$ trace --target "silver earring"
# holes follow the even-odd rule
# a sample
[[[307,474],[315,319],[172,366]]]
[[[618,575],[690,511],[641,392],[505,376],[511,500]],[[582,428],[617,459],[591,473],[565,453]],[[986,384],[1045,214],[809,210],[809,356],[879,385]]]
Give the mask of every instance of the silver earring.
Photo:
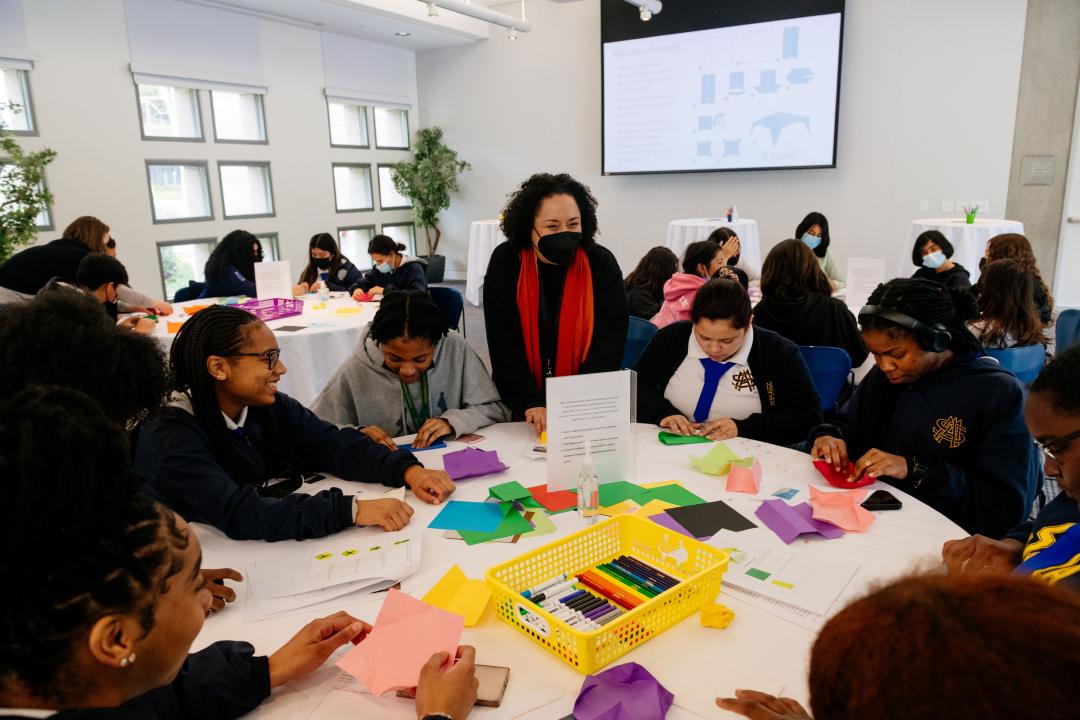
[[[134,663],[136,659],[136,655],[137,654],[133,653],[129,656],[121,659],[120,663],[121,667],[126,667]]]

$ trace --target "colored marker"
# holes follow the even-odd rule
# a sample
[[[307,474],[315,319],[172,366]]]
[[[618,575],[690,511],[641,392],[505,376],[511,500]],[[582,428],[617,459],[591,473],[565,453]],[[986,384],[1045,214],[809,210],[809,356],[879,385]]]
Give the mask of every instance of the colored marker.
[[[622,564],[614,562],[609,564],[613,569],[616,569],[645,588],[649,589],[653,595],[657,595],[665,591],[667,588],[658,585],[646,578],[635,572],[633,568],[629,568]]]
[[[609,613],[611,608],[614,608],[608,602],[603,605],[595,608],[585,613],[584,612],[585,617],[592,621],[596,621],[596,618],[601,617]]]
[[[558,598],[554,597],[548,597],[539,604],[545,608],[562,604],[567,604],[571,598],[578,599],[583,598],[589,594],[583,590],[577,590],[573,592]]]
[[[597,575],[591,571],[586,571],[579,576],[580,581],[588,587],[607,599],[624,607],[633,609],[640,605],[643,601],[613,586],[603,577]]]
[[[562,573],[547,581],[521,592],[522,596],[528,599],[537,594],[563,581],[567,578],[566,574]]]
[[[577,611],[585,614],[605,604],[607,601],[602,598],[594,597],[588,602],[580,605],[574,608]]]
[[[607,565],[600,565],[595,569],[604,575],[613,583],[618,587],[623,587],[626,591],[640,595],[645,600],[651,599],[656,593],[650,590],[644,589],[617,570]]]
[[[616,619],[624,613],[624,611],[618,608],[614,608],[613,611],[597,619],[595,622],[602,626]]]
[[[626,556],[621,556],[618,560],[621,564],[637,570],[639,575],[652,579],[656,584],[669,589],[677,585],[679,581],[633,558]]]
[[[569,578],[567,581],[557,584],[538,594],[534,595],[530,598],[534,603],[539,604],[544,600],[550,597],[557,597],[562,593],[573,588],[577,581],[577,578]]]

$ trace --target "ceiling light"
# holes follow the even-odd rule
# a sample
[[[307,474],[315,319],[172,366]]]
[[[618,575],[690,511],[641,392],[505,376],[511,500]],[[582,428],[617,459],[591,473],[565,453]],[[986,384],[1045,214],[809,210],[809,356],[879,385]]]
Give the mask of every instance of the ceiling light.
[[[640,9],[639,16],[641,21],[646,22],[652,19],[652,14],[647,8],[643,7]]]
[[[438,7],[432,2],[428,2],[427,7],[427,17],[439,17]]]
[[[401,38],[409,37],[411,36],[411,32],[407,32],[400,31],[393,33],[398,37],[403,37]]]
[[[476,5],[460,0],[420,0],[429,6],[429,15],[431,6],[449,11],[506,28],[514,33],[521,32],[530,32],[531,24],[524,16],[524,0],[522,0],[522,14],[520,18],[493,11],[480,5]],[[644,2],[656,2],[656,0],[640,0]]]
[[[512,41],[517,39],[518,37],[514,28],[509,26],[507,29],[507,39]]]
[[[663,6],[661,0],[626,0],[624,1],[639,8],[639,17],[642,22],[647,22],[656,14],[660,13]]]

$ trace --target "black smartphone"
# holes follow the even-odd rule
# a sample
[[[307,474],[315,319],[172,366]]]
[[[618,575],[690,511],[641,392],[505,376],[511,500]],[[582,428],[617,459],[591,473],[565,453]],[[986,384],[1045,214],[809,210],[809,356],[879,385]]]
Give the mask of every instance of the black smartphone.
[[[894,496],[889,492],[885,490],[876,490],[862,503],[862,507],[870,511],[885,510],[898,510],[902,508],[902,503]]]

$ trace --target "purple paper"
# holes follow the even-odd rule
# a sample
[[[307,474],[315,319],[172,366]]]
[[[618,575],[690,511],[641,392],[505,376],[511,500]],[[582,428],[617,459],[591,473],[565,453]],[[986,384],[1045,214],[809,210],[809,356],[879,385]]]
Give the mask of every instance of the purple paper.
[[[826,521],[816,519],[812,517],[813,508],[807,501],[793,507],[797,513],[805,519],[813,526],[815,531],[827,539],[835,539],[844,535],[845,531],[841,528]]]
[[[470,447],[462,450],[443,454],[443,460],[444,468],[453,480],[483,476],[504,471],[508,468],[499,459],[497,451],[486,451]]]
[[[586,677],[575,703],[573,713],[574,720],[663,720],[673,703],[674,695],[663,686],[641,665],[631,662]]]
[[[649,520],[668,529],[685,535],[692,538],[695,537],[673,518],[664,511],[655,515],[649,516]]]
[[[800,535],[806,533],[817,533],[828,539],[833,539],[844,534],[842,530],[828,523],[812,520],[810,516],[812,510],[808,503],[803,503],[799,506],[792,507],[781,499],[763,501],[761,505],[755,512],[756,516],[784,542],[789,545]],[[805,510],[799,509],[805,506]]]

